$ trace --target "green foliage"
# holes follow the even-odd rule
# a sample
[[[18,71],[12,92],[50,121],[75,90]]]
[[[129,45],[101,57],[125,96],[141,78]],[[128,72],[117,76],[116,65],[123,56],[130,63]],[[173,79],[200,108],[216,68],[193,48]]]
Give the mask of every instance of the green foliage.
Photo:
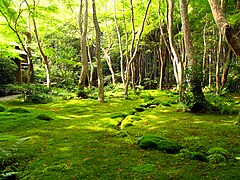
[[[9,95],[20,94],[24,92],[25,88],[25,86],[22,86],[18,84],[6,84],[8,85],[0,86],[0,96],[5,96]]]
[[[140,148],[145,149],[156,149],[160,151],[173,154],[179,152],[180,148],[181,150],[182,148],[183,147],[176,143],[159,136],[153,135],[145,135],[139,140],[138,144]]]
[[[1,51],[0,54],[0,84],[1,86],[6,84],[13,83],[15,82],[16,78],[15,74],[17,67],[17,66],[12,60],[1,57]]]
[[[40,114],[36,116],[37,119],[42,120],[49,121],[53,120],[53,118],[46,114]]]
[[[213,112],[217,112],[223,115],[224,114],[234,114],[235,112],[233,108],[232,109],[234,102],[229,101],[224,98],[220,96],[211,94],[207,94],[206,97],[207,101],[211,104],[211,107],[210,107]]]
[[[50,90],[46,86],[40,85],[35,85],[33,84],[29,86],[26,86],[26,89],[24,91],[24,101],[28,103],[45,104],[51,102],[53,100],[50,95]]]

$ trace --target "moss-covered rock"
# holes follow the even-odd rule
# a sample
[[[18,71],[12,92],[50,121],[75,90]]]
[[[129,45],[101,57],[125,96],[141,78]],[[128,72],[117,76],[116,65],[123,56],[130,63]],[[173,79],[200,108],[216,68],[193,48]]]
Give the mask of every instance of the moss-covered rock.
[[[153,135],[145,135],[139,140],[138,144],[140,148],[145,149],[155,149],[164,152],[173,154],[179,152],[180,149],[182,149],[182,146],[181,146],[177,143],[171,141],[165,138],[159,136]]]

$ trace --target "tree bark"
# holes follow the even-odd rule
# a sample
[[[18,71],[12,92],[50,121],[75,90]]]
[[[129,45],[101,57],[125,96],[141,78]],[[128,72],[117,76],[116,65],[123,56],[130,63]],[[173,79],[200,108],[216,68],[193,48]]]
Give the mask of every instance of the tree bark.
[[[232,50],[237,57],[239,60],[240,58],[240,40],[239,35],[235,32],[234,28],[230,26],[230,25],[227,21],[223,12],[220,6],[219,5],[217,0],[208,0],[209,3],[211,8],[214,19],[218,27],[222,34],[225,38],[227,42],[230,46]]]
[[[81,35],[80,45],[81,47],[81,53],[82,67],[80,76],[78,86],[80,90],[83,90],[85,86],[85,83],[88,71],[88,66],[87,49],[87,36],[86,38],[88,23],[88,0],[84,0],[84,12],[83,25],[84,27],[82,29],[82,0],[80,0],[79,15],[79,20],[78,18],[79,23],[79,27]]]
[[[104,85],[103,74],[102,63],[100,57],[100,43],[101,33],[97,18],[96,11],[96,9],[95,0],[92,0],[93,17],[94,27],[95,25],[96,37],[96,57],[97,65],[98,81],[98,101],[100,102],[104,102]]]

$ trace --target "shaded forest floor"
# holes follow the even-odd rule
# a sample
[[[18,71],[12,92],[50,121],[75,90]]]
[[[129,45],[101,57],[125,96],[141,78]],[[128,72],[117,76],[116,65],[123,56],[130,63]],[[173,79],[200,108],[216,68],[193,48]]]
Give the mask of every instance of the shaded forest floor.
[[[200,114],[193,114],[181,111],[182,106],[177,104],[178,96],[174,93],[167,91],[156,91],[143,91],[139,96],[131,94],[129,99],[124,99],[121,93],[107,93],[106,103],[100,103],[93,99],[84,99],[80,100],[76,98],[64,100],[60,97],[56,98],[52,103],[44,104],[34,104],[24,103],[21,98],[9,101],[1,101],[0,106],[5,108],[0,113],[0,148],[1,174],[0,178],[15,177],[19,179],[164,179],[240,179],[240,130],[239,126],[233,124],[236,115]],[[196,152],[206,154],[212,148],[222,148],[227,152],[226,159],[219,163],[215,163],[178,154],[170,154],[155,150],[142,150],[137,143],[139,138],[147,134],[154,134],[179,143],[187,150],[193,154]],[[233,104],[235,109],[240,109],[240,98],[228,97],[229,101]]]

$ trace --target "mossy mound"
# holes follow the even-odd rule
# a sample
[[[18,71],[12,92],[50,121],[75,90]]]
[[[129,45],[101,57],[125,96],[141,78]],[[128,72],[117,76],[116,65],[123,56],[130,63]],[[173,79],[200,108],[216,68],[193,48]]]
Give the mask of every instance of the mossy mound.
[[[226,161],[226,159],[223,155],[219,154],[211,154],[213,155],[209,155],[207,158],[209,162],[210,163],[215,164],[219,164],[227,162]]]
[[[125,131],[119,131],[113,136],[119,138],[123,138],[129,136],[129,134]]]
[[[50,121],[54,119],[52,118],[48,115],[44,114],[40,114],[36,116],[37,119],[41,120]]]
[[[141,118],[137,116],[133,115],[130,115],[126,117],[121,123],[120,129],[122,129],[129,126],[132,126],[134,121],[138,121],[142,119]]]
[[[172,154],[175,153],[179,152],[183,147],[180,145],[165,138],[159,136],[153,135],[145,135],[139,140],[138,144],[140,148],[145,149],[155,149],[164,152]]]
[[[230,153],[226,150],[224,148],[218,147],[213,147],[215,148],[210,148],[207,152],[206,154],[209,155],[216,154],[220,154],[225,157],[229,157],[230,155]]]
[[[26,109],[19,107],[15,107],[17,108],[12,108],[8,110],[8,112],[17,113],[30,113],[30,111]]]
[[[207,159],[206,155],[200,152],[192,152],[190,158],[194,160],[207,161]]]
[[[5,107],[1,106],[0,107],[0,112],[3,112],[7,109]]]

